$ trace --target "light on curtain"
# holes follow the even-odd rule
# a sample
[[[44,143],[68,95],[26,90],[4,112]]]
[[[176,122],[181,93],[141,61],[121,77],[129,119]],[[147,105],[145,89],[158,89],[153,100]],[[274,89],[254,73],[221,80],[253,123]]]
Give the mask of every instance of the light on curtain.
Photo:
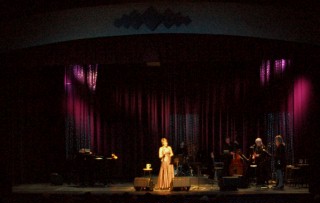
[[[70,158],[82,148],[90,149],[94,151],[99,151],[93,142],[99,142],[99,137],[101,136],[96,136],[98,139],[94,139],[94,134],[99,134],[99,128],[96,127],[100,125],[99,113],[95,111],[94,102],[94,96],[93,92],[96,88],[96,84],[98,71],[98,65],[89,65],[85,66],[79,65],[72,65],[65,68],[65,102],[66,114],[65,121],[66,129],[65,127],[66,143],[66,154],[67,158]]]

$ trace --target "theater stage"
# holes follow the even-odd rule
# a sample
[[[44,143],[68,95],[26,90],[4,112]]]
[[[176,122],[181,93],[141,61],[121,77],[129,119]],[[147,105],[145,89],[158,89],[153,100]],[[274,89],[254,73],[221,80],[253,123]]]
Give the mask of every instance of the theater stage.
[[[267,188],[262,188],[251,185],[247,188],[239,188],[235,191],[220,191],[220,189],[216,182],[207,182],[202,177],[199,181],[197,177],[191,177],[191,186],[189,191],[161,191],[156,189],[152,191],[136,191],[134,188],[133,182],[119,182],[111,184],[107,186],[97,184],[90,187],[82,187],[73,184],[53,185],[49,183],[37,184],[27,184],[15,186],[13,188],[14,197],[16,202],[24,202],[29,198],[31,202],[32,199],[37,197],[54,198],[59,199],[63,197],[82,198],[88,198],[88,195],[100,199],[100,200],[107,199],[111,202],[123,201],[128,200],[129,197],[135,197],[135,202],[143,202],[147,198],[153,197],[155,202],[181,202],[196,202],[202,198],[208,202],[214,202],[218,199],[228,202],[306,202],[310,203],[313,202],[313,198],[309,192],[308,188],[288,185],[286,185],[284,190],[278,191],[272,189],[270,184]],[[177,201],[171,201],[170,198],[175,198]],[[163,200],[164,198],[168,201]]]

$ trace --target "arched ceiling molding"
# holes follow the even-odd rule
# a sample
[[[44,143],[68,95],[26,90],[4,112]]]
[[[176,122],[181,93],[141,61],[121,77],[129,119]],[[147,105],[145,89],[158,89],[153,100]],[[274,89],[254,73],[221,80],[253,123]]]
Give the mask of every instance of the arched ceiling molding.
[[[188,2],[182,3],[166,3],[167,4],[153,3],[144,3],[113,5],[72,9],[36,15],[21,19],[1,23],[0,42],[0,52],[6,52],[11,50],[69,41],[83,39],[119,36],[171,33],[200,34],[204,34],[251,37],[306,43],[316,45],[320,45],[320,18],[318,13],[314,12],[304,12],[296,9],[271,6],[264,6],[234,3],[206,2],[192,3]]]

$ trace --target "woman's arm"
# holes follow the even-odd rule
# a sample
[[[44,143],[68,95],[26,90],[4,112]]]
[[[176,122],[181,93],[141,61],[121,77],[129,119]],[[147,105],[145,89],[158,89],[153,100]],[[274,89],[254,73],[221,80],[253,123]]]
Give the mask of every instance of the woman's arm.
[[[172,157],[174,155],[171,147],[170,148],[170,157]]]
[[[159,158],[162,159],[163,157],[162,147],[160,147],[159,150]]]

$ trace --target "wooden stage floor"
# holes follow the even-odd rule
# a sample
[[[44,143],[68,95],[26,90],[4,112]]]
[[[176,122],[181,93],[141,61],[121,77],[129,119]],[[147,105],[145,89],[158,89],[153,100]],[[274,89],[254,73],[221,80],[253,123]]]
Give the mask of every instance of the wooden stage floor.
[[[152,194],[161,195],[216,195],[221,194],[244,195],[271,194],[309,194],[308,188],[301,188],[289,186],[285,186],[285,190],[273,190],[270,185],[269,188],[263,188],[252,186],[248,188],[240,188],[236,191],[221,191],[217,184],[209,184],[191,185],[190,191],[173,191],[159,190],[155,189],[154,191],[135,191],[132,183],[119,183],[108,185],[110,186],[97,185],[89,187],[82,187],[75,185],[70,185],[66,184],[60,185],[53,185],[49,183],[44,183],[42,184],[22,184],[24,185],[13,186],[13,193],[16,194],[74,194],[78,195],[83,194],[90,192],[92,194],[121,194],[126,193],[138,195],[144,194],[147,192]]]
[[[192,184],[189,191],[162,191],[158,190],[150,191],[135,191],[132,182],[119,182],[106,186],[96,184],[95,186],[87,187],[82,187],[73,184],[53,185],[49,183],[37,184],[26,184],[13,186],[13,195],[15,198],[15,202],[20,203],[33,202],[32,198],[39,197],[50,197],[58,199],[62,197],[84,197],[88,195],[100,198],[101,202],[119,202],[134,202],[138,203],[142,202],[146,202],[144,197],[154,197],[155,201],[147,201],[150,202],[175,202],[179,203],[188,202],[247,202],[272,203],[297,202],[310,203],[314,202],[313,198],[309,192],[308,188],[302,188],[286,185],[284,190],[277,191],[272,189],[272,184],[267,188],[260,188],[252,185],[248,188],[240,188],[236,191],[221,191],[217,184],[218,183],[209,184],[201,182],[198,184]],[[125,198],[132,197],[138,197],[133,201],[129,201],[121,200],[121,197]],[[168,198],[174,198],[178,201],[168,201]],[[159,201],[165,197],[167,201]],[[205,201],[200,201],[201,197],[205,199]]]

